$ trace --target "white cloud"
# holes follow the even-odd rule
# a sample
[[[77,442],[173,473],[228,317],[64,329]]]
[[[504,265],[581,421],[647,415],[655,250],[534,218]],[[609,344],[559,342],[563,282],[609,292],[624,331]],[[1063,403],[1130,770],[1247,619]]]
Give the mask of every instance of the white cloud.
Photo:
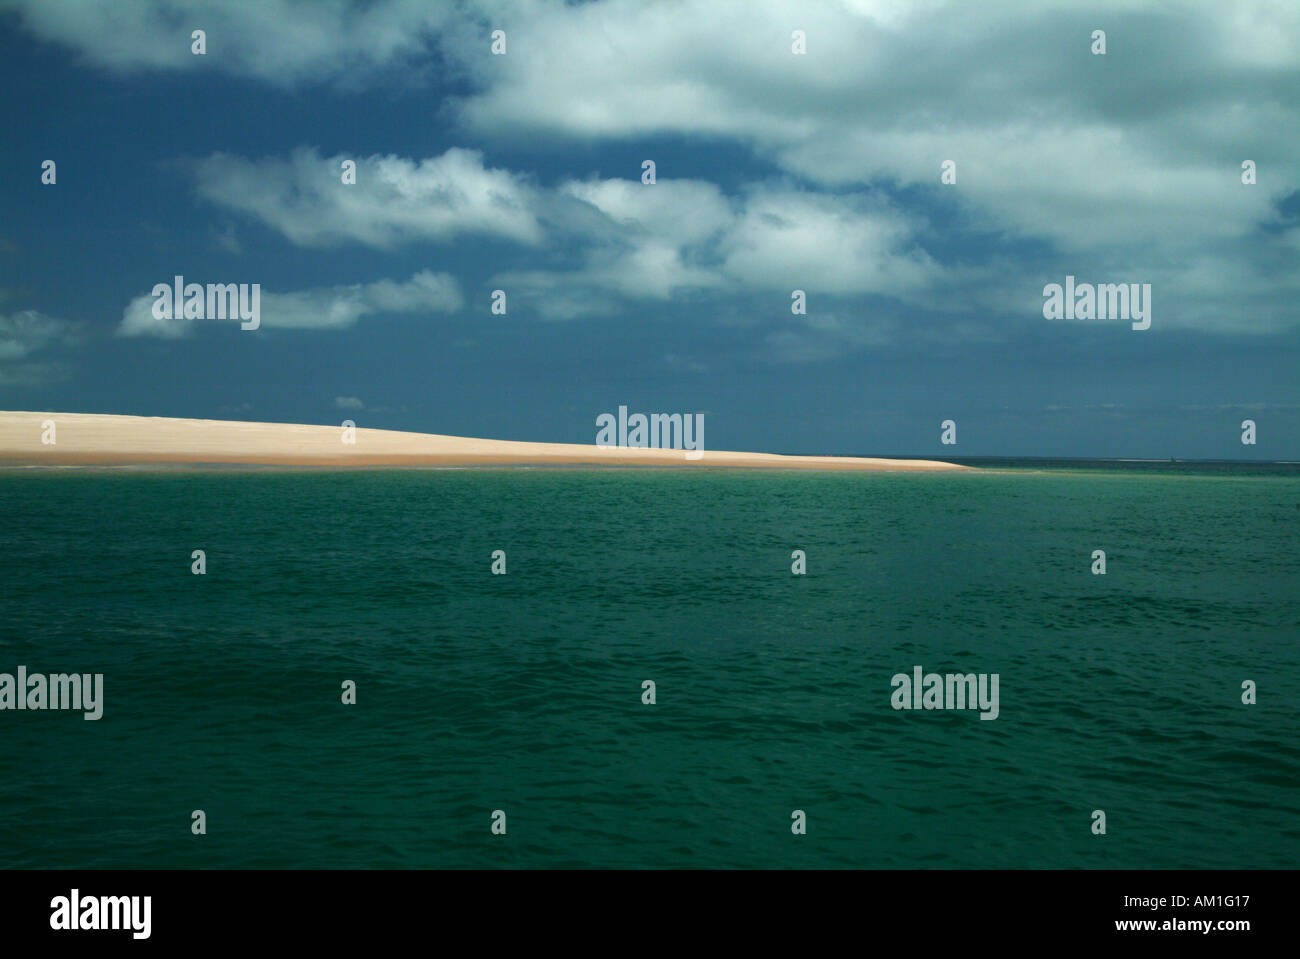
[[[564,278],[567,282],[589,285],[625,296],[666,299],[679,290],[720,286],[722,281],[715,271],[699,264],[710,244],[735,221],[731,206],[715,184],[692,180],[664,181],[648,186],[637,180],[608,179],[566,183],[560,190],[561,196],[573,198],[597,210],[605,222],[593,231],[585,220],[561,222],[557,226],[585,248],[585,266]]]
[[[1300,51],[1300,7],[1291,0],[1199,0],[1171,6],[1134,0],[1074,0],[1027,6],[1018,0],[827,0],[680,0],[652,5],[636,0],[480,0],[457,5],[398,0],[353,4],[338,0],[146,0],[120,5],[91,0],[0,0],[35,36],[70,46],[91,63],[112,69],[217,69],[285,85],[345,76],[364,86],[371,70],[437,63],[472,87],[459,103],[459,120],[473,134],[516,141],[540,135],[604,141],[667,134],[718,136],[743,141],[787,171],[829,186],[883,184],[938,190],[939,163],[957,161],[959,183],[942,194],[976,222],[1082,252],[1159,243],[1189,251],[1208,238],[1246,235],[1269,216],[1274,202],[1300,187],[1294,163],[1300,104],[1294,95]],[[525,186],[455,151],[415,167],[391,157],[365,160],[355,188],[342,193],[335,160],[297,153],[290,171],[279,161],[207,160],[202,187],[212,199],[255,216],[306,246],[353,241],[387,247],[407,238],[445,238],[469,230],[539,242]],[[664,247],[647,246],[636,254],[660,290],[692,278]],[[1242,190],[1236,166],[1247,157],[1261,166],[1259,186]],[[1110,43],[1104,58],[1089,54],[1090,31],[1104,22]],[[209,32],[209,56],[189,53],[189,31],[198,25]],[[510,44],[507,56],[488,55],[489,31],[505,27]],[[794,28],[807,33],[807,55],[789,51]]]
[[[897,294],[935,282],[940,271],[938,265],[916,243],[911,222],[901,213],[859,196],[832,196],[790,191],[753,191],[741,216],[722,242],[726,273],[748,287],[793,289],[803,287],[821,294],[866,293]]]
[[[1257,332],[1294,325],[1296,231],[1266,233],[1280,200],[1300,189],[1296,164],[1300,103],[1294,95],[1300,52],[1300,7],[1291,0],[1198,0],[1177,5],[1121,0],[1068,0],[1044,6],[1013,0],[826,0],[681,0],[653,5],[637,0],[482,0],[457,5],[385,0],[365,4],[152,0],[111,8],[87,1],[0,0],[38,37],[70,45],[91,63],[113,69],[216,69],[290,86],[332,79],[364,85],[378,69],[413,69],[437,61],[467,86],[451,118],[476,141],[582,145],[672,135],[707,154],[715,137],[746,146],[788,179],[749,185],[733,197],[704,180],[674,180],[661,156],[659,184],[642,187],[633,164],[626,179],[591,179],[544,190],[517,173],[485,167],[481,154],[458,149],[418,162],[393,156],[327,157],[303,147],[286,159],[247,160],[218,154],[193,166],[200,194],[312,248],[353,242],[384,249],[477,233],[522,244],[547,258],[498,271],[496,281],[549,317],[612,313],[630,299],[658,300],[805,288],[810,296],[879,294],[901,298],[910,308],[968,312],[968,326],[1039,314],[1033,292],[1069,273],[1099,281],[1153,283],[1154,325]],[[315,325],[345,325],[359,316],[356,295],[297,296],[280,304],[290,322],[315,310]],[[203,19],[210,38],[207,58],[189,54],[189,21]],[[487,34],[498,25],[509,33],[509,54],[489,56]],[[1090,32],[1100,24],[1109,33],[1106,57],[1089,54]],[[1259,164],[1258,186],[1239,182],[1244,158]],[[357,159],[357,185],[342,185],[339,164]],[[938,183],[943,160],[957,162],[957,185]],[[808,55],[789,52],[793,29],[807,32]],[[830,334],[807,327],[780,331],[786,339]]]
[[[335,408],[349,410],[363,410],[365,407],[361,399],[354,397],[336,396],[334,399]]]
[[[592,179],[585,181],[570,181],[560,191],[593,206],[619,227],[629,228],[645,235],[669,238],[677,245],[701,242],[727,228],[732,223],[733,213],[730,204],[715,184],[705,181],[681,179],[669,179],[650,185],[627,179]]]
[[[0,10],[16,11],[22,23],[38,38],[72,47],[90,64],[117,72],[149,70],[195,71],[217,70],[285,86],[368,73],[383,67],[418,65],[434,45],[434,34],[454,11],[451,5],[420,0],[376,0],[362,5],[339,0],[136,0],[124,3],[99,0],[0,0]],[[197,28],[206,31],[206,56],[191,53],[191,32]]]
[[[582,263],[573,269],[506,271],[494,278],[500,285],[520,290],[544,315],[561,318],[610,312],[610,299],[669,299],[685,293],[713,291],[734,294],[808,288],[824,294],[861,293],[896,294],[923,289],[940,278],[942,270],[916,242],[917,224],[901,211],[863,194],[827,195],[754,183],[737,199],[727,198],[715,184],[689,180],[663,180],[647,186],[636,180],[608,179],[566,183],[558,195],[577,200],[600,215],[597,221],[571,211],[550,217],[549,224],[557,235],[580,249]]]
[[[0,384],[8,386],[38,386],[68,377],[70,371],[65,364],[44,359],[36,356],[54,348],[79,344],[84,335],[84,324],[64,320],[33,310],[25,310],[7,314],[0,314]]]
[[[247,215],[284,234],[291,242],[304,247],[327,247],[348,241],[385,249],[413,241],[446,240],[464,233],[488,234],[535,245],[542,237],[535,215],[533,191],[520,175],[484,167],[480,153],[453,147],[440,156],[416,162],[394,156],[351,157],[344,155],[321,157],[314,148],[300,147],[288,158],[246,159],[219,153],[191,165],[199,194],[212,202]],[[349,159],[356,161],[356,184],[342,183],[342,162]]]
[[[0,361],[11,361],[25,358],[52,345],[65,341],[75,335],[78,325],[32,310],[26,310],[5,315],[0,313]]]
[[[464,304],[464,299],[454,278],[447,274],[422,271],[403,284],[386,279],[374,283],[345,285],[287,293],[262,292],[260,299],[260,320],[262,328],[333,329],[350,327],[365,317],[382,313],[457,312]],[[197,321],[181,319],[159,320],[153,314],[154,296],[144,294],[133,299],[124,310],[117,334],[124,336],[152,336],[178,338],[189,334]],[[239,319],[216,321],[209,319],[201,322],[226,322],[238,331]]]
[[[603,140],[668,134],[726,137],[746,142],[788,171],[830,187],[884,185],[924,189],[990,228],[1048,240],[1068,250],[1139,249],[1152,242],[1189,249],[1206,240],[1247,234],[1269,218],[1275,201],[1300,187],[1294,163],[1300,104],[1294,93],[1300,53],[1300,7],[1289,0],[1190,3],[1169,7],[1122,0],[1082,0],[1043,7],[999,0],[941,3],[852,2],[807,4],[791,0],[689,0],[668,4],[600,0],[578,5],[531,3],[506,5],[517,42],[507,57],[465,59],[481,87],[461,103],[461,119],[476,134],[511,139],[529,134]],[[1239,160],[1250,158],[1269,171],[1252,190],[1239,183]],[[1091,30],[1103,21],[1108,29],[1108,54],[1094,57],[1088,51]],[[958,164],[958,185],[939,187],[940,164],[949,158]],[[806,31],[808,54],[790,53],[790,31]]]
[[[1034,123],[1007,123],[993,128],[824,131],[802,143],[781,149],[781,162],[788,167],[831,186],[854,183],[866,176],[886,177],[893,185],[946,190],[943,196],[964,209],[974,225],[1052,240],[1057,249],[1079,251],[1115,248],[1131,250],[1153,242],[1180,246],[1246,234],[1271,218],[1274,191],[1243,188],[1236,164],[1181,157],[1166,145],[1151,142],[1149,133],[1102,123],[1053,121]],[[957,184],[939,187],[940,164],[949,159],[956,164]]]

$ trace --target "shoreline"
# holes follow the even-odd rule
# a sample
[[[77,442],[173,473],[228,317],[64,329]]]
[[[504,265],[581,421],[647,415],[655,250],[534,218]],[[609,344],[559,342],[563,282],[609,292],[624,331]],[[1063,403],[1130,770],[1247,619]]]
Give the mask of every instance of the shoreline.
[[[713,450],[692,453],[682,450],[498,440],[355,427],[347,444],[340,426],[28,411],[0,411],[0,468],[205,467],[227,469],[250,467],[327,468],[716,468],[827,470],[877,472],[927,472],[972,471],[974,467],[934,460],[792,455]]]

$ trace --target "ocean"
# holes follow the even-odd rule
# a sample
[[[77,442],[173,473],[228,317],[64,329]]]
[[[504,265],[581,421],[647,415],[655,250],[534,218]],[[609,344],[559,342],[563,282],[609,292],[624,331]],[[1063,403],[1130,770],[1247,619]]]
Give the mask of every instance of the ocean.
[[[0,868],[909,868],[1293,868],[1300,856],[1300,466],[1002,462],[985,473],[901,474],[660,470],[11,470],[0,472],[0,673],[103,673],[103,718],[65,711],[0,711]],[[1000,711],[893,709],[892,676],[937,671],[999,675]],[[791,575],[793,550],[806,553],[806,575]],[[1096,549],[1105,550],[1106,575],[1091,573]],[[1242,704],[1244,681],[1257,684],[1257,703]],[[494,550],[505,551],[506,574],[492,574]],[[205,551],[206,573],[193,574],[193,550]],[[206,834],[192,832],[194,810],[203,810]]]

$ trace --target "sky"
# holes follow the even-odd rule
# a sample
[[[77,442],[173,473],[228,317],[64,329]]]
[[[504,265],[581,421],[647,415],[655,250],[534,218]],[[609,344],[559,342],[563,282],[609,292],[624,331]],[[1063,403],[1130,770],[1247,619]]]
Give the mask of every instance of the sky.
[[[1300,3],[1282,2],[1087,3],[703,0],[557,2],[344,0],[0,0],[0,408],[336,424],[521,440],[594,443],[602,412],[704,414],[707,448],[870,455],[1300,459]],[[152,290],[179,275],[188,283],[259,283],[260,327],[246,331],[236,319],[155,319]],[[1070,276],[1079,284],[1149,284],[1150,328],[1137,331],[1127,317],[1046,319],[1044,289]],[[954,421],[956,445],[941,444],[943,421]],[[1255,422],[1255,445],[1241,443],[1245,419]]]

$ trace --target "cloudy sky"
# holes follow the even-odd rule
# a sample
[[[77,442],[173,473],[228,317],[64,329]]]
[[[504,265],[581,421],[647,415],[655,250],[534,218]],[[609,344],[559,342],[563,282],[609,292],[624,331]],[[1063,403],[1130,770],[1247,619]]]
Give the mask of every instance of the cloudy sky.
[[[1300,459],[1300,11],[1294,0],[1190,3],[837,0],[594,0],[588,2],[345,0],[0,0],[0,164],[0,408],[333,423],[517,439],[592,443],[603,411],[705,413],[709,447],[829,453]],[[150,291],[180,273],[188,282],[261,284],[261,328],[241,331],[238,320],[156,321]],[[1151,284],[1151,329],[1135,331],[1127,319],[1044,319],[1044,287],[1070,275],[1079,283]],[[957,421],[957,447],[939,445],[942,420]],[[1240,422],[1257,421],[1258,446],[1242,446]],[[792,291],[805,291],[807,313],[792,313]],[[506,315],[491,312],[496,289],[506,291]],[[204,30],[206,54],[192,53],[192,31]],[[505,31],[505,54],[493,55],[493,31]],[[42,184],[44,161],[55,161],[55,184]],[[1105,55],[1093,54],[1095,30],[1105,30]],[[654,161],[656,183],[642,183],[644,161]]]

